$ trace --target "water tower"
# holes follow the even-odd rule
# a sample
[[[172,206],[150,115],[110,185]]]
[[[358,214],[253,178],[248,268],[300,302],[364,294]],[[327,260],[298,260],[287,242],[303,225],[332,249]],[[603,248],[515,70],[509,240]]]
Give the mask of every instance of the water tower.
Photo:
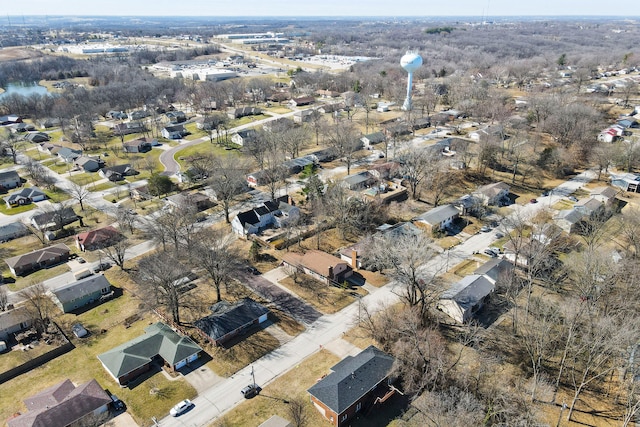
[[[403,104],[402,109],[409,112],[412,108],[411,92],[412,88],[413,73],[421,66],[423,62],[422,57],[415,52],[408,51],[400,60],[400,64],[408,73],[407,91],[406,98]]]

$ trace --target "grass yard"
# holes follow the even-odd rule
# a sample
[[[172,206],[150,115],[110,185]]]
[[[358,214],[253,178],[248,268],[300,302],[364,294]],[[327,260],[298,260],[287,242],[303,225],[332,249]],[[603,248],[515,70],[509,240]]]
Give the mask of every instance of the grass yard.
[[[176,160],[184,171],[189,167],[187,158],[194,156],[206,154],[209,154],[217,156],[223,156],[227,155],[238,156],[238,152],[235,150],[225,150],[225,148],[216,144],[212,144],[208,141],[203,141],[203,142],[186,147],[180,150],[176,154]]]
[[[269,333],[263,330],[259,330],[254,333],[246,337],[232,347],[227,349],[220,347],[209,346],[205,349],[212,358],[206,365],[217,374],[224,377],[228,377],[256,360],[257,360],[279,347],[279,341]]]
[[[64,273],[70,271],[69,266],[66,263],[39,270],[24,277],[20,276],[12,283],[8,283],[8,288],[12,291],[18,291],[30,286],[52,278]]]
[[[185,398],[193,398],[197,392],[184,380],[169,381],[161,372],[145,376],[132,388],[120,388],[104,369],[96,356],[110,349],[142,334],[145,327],[158,320],[143,312],[140,319],[126,329],[121,322],[131,314],[138,312],[138,303],[125,292],[123,296],[94,308],[77,316],[67,315],[61,318],[61,322],[66,325],[70,321],[79,321],[85,324],[91,332],[90,337],[80,340],[72,339],[76,348],[40,367],[0,385],[0,419],[6,419],[12,414],[25,408],[21,401],[45,388],[68,378],[77,384],[95,378],[101,386],[115,393],[126,403],[128,412],[132,414],[138,425],[151,426],[151,417],[161,418],[166,415],[175,402]],[[158,389],[160,393],[150,394],[152,388]]]
[[[254,427],[259,425],[275,414],[287,419],[291,419],[286,401],[300,399],[306,403],[306,411],[309,416],[307,426],[329,426],[330,424],[313,406],[310,402],[306,390],[325,374],[329,373],[330,368],[338,362],[339,358],[329,351],[321,350],[306,359],[298,365],[265,387],[259,395],[250,400],[246,400],[226,414],[219,420],[211,424],[211,427],[233,426]]]
[[[4,199],[0,199],[0,213],[6,215],[14,215],[32,210],[38,207],[35,203],[31,203],[26,205],[22,205],[10,208],[7,205]]]
[[[290,276],[280,281],[281,284],[307,302],[316,309],[325,314],[330,314],[339,311],[357,300],[351,293],[357,293],[363,296],[368,293],[363,289],[358,289],[357,291],[347,290],[331,286],[321,283],[307,275],[299,274],[296,281]]]
[[[468,259],[455,266],[452,270],[455,275],[462,277],[466,276],[473,273],[479,266],[478,262],[472,259]]]
[[[51,202],[55,203],[59,203],[63,201],[68,200],[72,197],[71,196],[70,194],[56,187],[52,189],[42,189],[45,193]]]
[[[109,189],[116,187],[116,186],[113,182],[107,181],[106,182],[102,182],[97,184],[91,185],[88,186],[88,190],[94,192],[101,191]]]
[[[72,175],[66,178],[77,184],[82,186],[94,183],[94,182],[103,179],[96,173],[83,172],[83,173]]]
[[[258,114],[260,115],[247,116],[240,118],[231,120],[227,125],[227,129],[231,129],[239,126],[255,122],[264,119],[269,118],[270,116],[263,114]]]

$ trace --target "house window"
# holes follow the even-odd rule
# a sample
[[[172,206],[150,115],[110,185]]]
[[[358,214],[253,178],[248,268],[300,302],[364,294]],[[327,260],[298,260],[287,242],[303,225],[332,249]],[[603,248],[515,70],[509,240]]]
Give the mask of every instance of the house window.
[[[340,420],[342,422],[346,421],[347,419],[347,414],[345,414],[347,413],[343,414]]]
[[[356,408],[356,412],[360,411],[362,406],[362,402],[358,402]]]

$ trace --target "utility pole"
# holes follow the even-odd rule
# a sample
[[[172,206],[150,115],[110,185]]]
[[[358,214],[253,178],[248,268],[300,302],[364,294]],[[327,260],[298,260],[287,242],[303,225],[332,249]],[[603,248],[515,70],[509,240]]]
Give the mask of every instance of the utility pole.
[[[255,378],[253,364],[251,367],[251,372],[253,384],[256,385],[256,383]]]

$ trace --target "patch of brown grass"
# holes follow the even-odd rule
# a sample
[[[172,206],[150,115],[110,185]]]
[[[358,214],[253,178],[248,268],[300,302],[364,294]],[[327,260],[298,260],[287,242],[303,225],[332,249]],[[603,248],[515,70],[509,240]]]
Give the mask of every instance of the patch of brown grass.
[[[257,426],[275,414],[287,419],[291,419],[288,413],[288,405],[284,402],[296,399],[300,399],[306,402],[306,411],[309,416],[307,426],[318,426],[329,425],[328,421],[316,410],[310,402],[306,390],[324,375],[328,374],[331,367],[339,361],[338,357],[326,350],[320,350],[265,387],[259,395],[250,400],[245,401],[227,413],[220,419],[211,424],[210,427],[233,426],[241,426],[246,427]]]
[[[299,274],[296,281],[290,276],[280,281],[280,283],[319,311],[326,314],[331,314],[341,310],[355,301],[355,297],[350,294],[356,292],[363,295],[367,293],[363,288],[356,291],[347,290],[327,285],[315,280],[309,276],[303,274]]]
[[[207,352],[213,359],[206,364],[216,373],[221,376],[228,377],[234,374],[234,373],[279,347],[279,341],[265,330],[259,330],[254,333],[246,337],[230,348],[226,348],[209,345],[206,347]]]

